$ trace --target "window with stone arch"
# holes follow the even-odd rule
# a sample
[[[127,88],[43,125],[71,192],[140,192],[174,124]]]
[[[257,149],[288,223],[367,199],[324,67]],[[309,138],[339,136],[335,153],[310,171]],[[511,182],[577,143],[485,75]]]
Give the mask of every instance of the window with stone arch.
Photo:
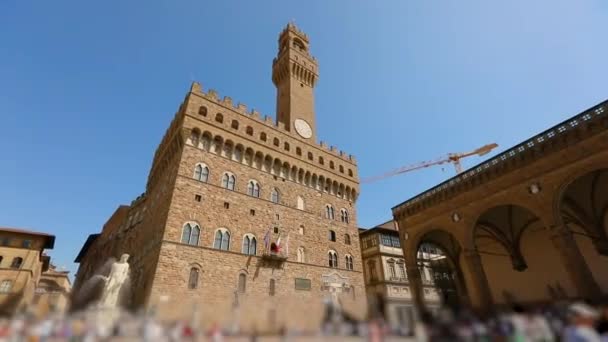
[[[348,169],[348,175],[351,177],[353,177],[353,173],[352,169]]]
[[[198,163],[195,167],[194,174],[194,179],[195,179],[202,182],[206,182],[208,181],[209,173],[209,169],[206,165],[202,163]]]
[[[296,147],[296,153],[298,156],[302,156],[302,151],[300,147]]]
[[[184,224],[182,232],[181,243],[186,244],[198,246],[200,234],[200,228],[198,224],[189,222],[189,223]]]
[[[308,152],[307,157],[308,155],[308,159],[312,161],[314,158],[312,152]]]
[[[297,250],[297,262],[301,263],[305,263],[306,261],[306,252],[304,247],[300,246]]]
[[[328,237],[329,241],[335,242],[336,240],[336,235],[335,231],[331,230],[329,230],[328,233]]]
[[[260,133],[260,140],[264,141],[265,143],[267,140],[267,136],[265,132],[261,132],[263,133]]]
[[[221,113],[217,113],[215,117],[215,121],[219,123],[223,123],[223,115]]]
[[[273,141],[273,145],[278,147],[280,144],[279,140],[278,138],[274,138]]]
[[[239,127],[239,124],[237,120],[232,120],[231,124],[231,128],[236,129],[240,128]]]
[[[193,266],[190,270],[188,282],[188,289],[194,289],[198,288],[198,285],[200,272],[199,268]]]
[[[298,195],[296,199],[296,208],[299,210],[305,210],[305,206],[304,199],[300,196]]]
[[[222,177],[222,187],[226,189],[234,191],[235,190],[236,178],[233,173],[225,172]]]
[[[251,126],[247,126],[246,130],[246,134],[252,136],[253,136],[254,132],[252,127]]]
[[[346,245],[350,245],[351,243],[351,239],[349,234],[344,234],[344,242]]]
[[[215,234],[214,243],[213,247],[216,249],[225,250],[229,250],[230,246],[230,232],[225,228],[220,228],[216,230]]]
[[[325,207],[325,218],[332,220],[336,219],[335,218],[335,214],[333,206],[329,204],[328,203]]]
[[[271,192],[271,201],[278,204],[280,200],[280,194],[278,190],[279,189],[273,188]]]
[[[248,255],[256,255],[257,249],[257,241],[254,235],[252,234],[246,234],[243,238],[242,253]]]
[[[320,165],[324,165],[324,158],[321,156],[319,156],[318,161]]]
[[[341,222],[345,223],[349,223],[349,215],[347,210],[343,208],[340,211],[341,217],[340,215]]]
[[[290,151],[290,146],[288,142],[284,142],[284,150],[289,151]]]
[[[328,263],[329,267],[336,268],[338,267],[338,256],[336,251],[332,250],[331,249],[328,253]]]
[[[239,293],[243,294],[246,292],[246,288],[247,276],[244,272],[241,272],[238,277],[238,280],[237,289]]]
[[[344,167],[341,165],[339,165],[339,171],[340,173],[344,173]]]
[[[11,266],[11,268],[17,269],[21,268],[23,262],[23,258],[19,257],[15,257],[12,261]]]
[[[200,106],[198,112],[198,114],[203,116],[207,116],[207,108],[204,106]]]
[[[248,185],[247,192],[249,196],[260,198],[260,186],[258,182],[254,180],[250,180],[248,183]]]
[[[352,270],[354,269],[353,264],[353,257],[350,255],[346,255],[345,258],[346,269],[348,270]]]

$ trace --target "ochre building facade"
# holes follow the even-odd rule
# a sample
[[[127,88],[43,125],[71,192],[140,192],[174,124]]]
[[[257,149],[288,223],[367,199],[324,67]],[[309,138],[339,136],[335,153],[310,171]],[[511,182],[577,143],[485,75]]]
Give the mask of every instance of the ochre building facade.
[[[323,301],[337,303],[353,317],[364,318],[366,307],[355,206],[359,188],[356,160],[350,155],[317,141],[313,90],[318,78],[318,64],[310,53],[308,37],[291,24],[280,33],[278,54],[272,64],[272,81],[277,86],[276,122],[225,97],[221,100],[214,90],[204,91],[197,82],[192,85],[155,153],[145,192],[129,205],[119,207],[100,233],[90,236],[77,258],[80,263],[74,291],[83,307],[87,296],[77,292],[112,257],[117,258],[123,253],[130,254],[132,292],[129,304],[134,307],[153,306],[168,316],[196,315],[205,323],[237,324],[246,330],[271,330],[286,326],[317,330],[323,315]]]
[[[393,208],[393,215],[399,226],[408,275],[415,301],[420,309],[425,306],[422,291],[423,287],[416,253],[424,243],[435,245],[444,251],[451,266],[453,283],[445,286],[458,291],[459,305],[470,305],[483,311],[514,303],[535,304],[562,299],[580,299],[599,300],[608,293],[608,175],[608,102],[603,102],[541,133]]]
[[[20,313],[31,312],[33,299],[42,274],[49,268],[50,258],[44,253],[44,249],[53,249],[55,237],[48,234],[13,228],[0,227],[0,315],[9,315]]]

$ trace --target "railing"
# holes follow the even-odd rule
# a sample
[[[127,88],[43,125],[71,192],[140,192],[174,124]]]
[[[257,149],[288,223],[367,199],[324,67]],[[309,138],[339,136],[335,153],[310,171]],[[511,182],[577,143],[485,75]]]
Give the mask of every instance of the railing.
[[[390,282],[391,281],[402,282],[407,282],[407,277],[396,277],[396,276],[394,277],[393,276],[389,277]]]
[[[560,136],[561,135],[576,128],[580,124],[598,120],[608,115],[608,101],[605,101],[543,132],[538,134],[531,138],[494,157],[471,168],[456,176],[451,178],[428,190],[394,207],[393,210],[403,207],[408,207],[449,188],[458,184],[471,177],[505,162],[519,154],[534,148]]]

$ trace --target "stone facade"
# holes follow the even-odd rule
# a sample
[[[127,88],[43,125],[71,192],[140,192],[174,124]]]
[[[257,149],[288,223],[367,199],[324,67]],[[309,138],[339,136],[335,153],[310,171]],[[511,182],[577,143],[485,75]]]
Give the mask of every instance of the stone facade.
[[[38,317],[45,317],[50,313],[63,313],[68,309],[71,287],[71,283],[68,276],[69,272],[68,271],[58,270],[55,266],[50,265],[49,269],[41,274],[40,279],[36,287],[34,297],[32,301],[32,309]]]
[[[50,258],[44,254],[44,249],[53,249],[55,237],[47,234],[12,228],[0,228],[0,315],[8,315],[29,310],[34,296],[36,287],[40,280],[42,272],[46,271],[49,266]]]
[[[366,310],[355,205],[359,189],[356,162],[353,157],[316,140],[313,91],[317,76],[317,64],[308,52],[308,38],[290,23],[280,35],[278,56],[273,63],[273,81],[277,87],[277,123],[255,111],[248,112],[243,104],[234,105],[228,96],[220,100],[214,90],[204,92],[198,82],[192,85],[155,154],[148,180],[146,192],[130,205],[119,208],[100,233],[91,236],[76,259],[81,263],[74,288],[81,286],[110,258],[129,252],[134,290],[131,306],[158,306],[167,316],[198,314],[207,325],[213,320],[227,324],[237,318],[244,329],[276,329],[287,324],[306,329],[317,329],[323,314],[322,300],[339,301],[352,316],[363,319]],[[244,247],[246,240],[256,242],[255,252]],[[278,244],[280,238],[280,250],[271,250],[270,244]]]

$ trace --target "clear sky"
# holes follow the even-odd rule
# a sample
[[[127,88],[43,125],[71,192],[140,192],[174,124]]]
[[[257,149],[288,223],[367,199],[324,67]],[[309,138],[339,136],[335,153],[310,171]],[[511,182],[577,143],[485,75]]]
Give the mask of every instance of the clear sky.
[[[55,249],[50,253],[56,264],[75,271],[74,257],[89,234],[97,232],[119,204],[127,204],[143,192],[153,153],[193,79],[200,81],[205,89],[211,88],[265,114],[275,116],[275,89],[271,81],[271,62],[276,53],[278,34],[291,19],[311,38],[311,50],[320,63],[320,78],[316,91],[317,130],[319,138],[357,156],[360,176],[376,175],[405,164],[436,158],[449,152],[467,151],[494,141],[500,145],[499,152],[608,98],[608,2],[604,0],[518,0],[502,1],[424,0],[212,1],[194,0],[98,1],[50,1],[0,0],[0,226],[24,227],[57,235]],[[454,175],[453,167],[449,165],[407,174],[362,187],[358,204],[358,225],[368,228],[391,218],[390,207]],[[464,160],[465,168],[483,160],[477,157]]]

